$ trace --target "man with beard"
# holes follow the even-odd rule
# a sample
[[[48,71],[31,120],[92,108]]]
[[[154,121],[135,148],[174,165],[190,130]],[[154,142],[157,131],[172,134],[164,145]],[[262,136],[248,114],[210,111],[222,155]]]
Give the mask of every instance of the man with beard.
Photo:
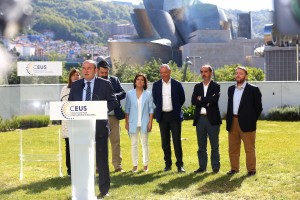
[[[199,169],[196,170],[195,173],[204,173],[207,168],[207,162],[208,158],[207,151],[207,138],[208,136],[211,146],[211,163],[212,169],[214,173],[218,173],[220,168],[219,140],[220,125],[222,124],[220,112],[218,104],[219,99],[220,95],[220,85],[215,82],[211,79],[213,72],[213,68],[209,65],[203,65],[200,70],[200,73],[203,80],[202,82],[195,85],[191,100],[192,104],[196,106],[194,115],[194,119],[193,126],[196,126],[197,137],[198,143],[198,150],[197,152],[199,165]]]
[[[118,107],[117,107],[112,111],[108,113],[109,120],[109,124],[110,132],[109,137],[111,145],[112,155],[112,163],[116,172],[126,172],[123,169],[121,164],[122,160],[120,142],[120,121],[118,120],[121,120],[125,118],[125,114],[122,109],[120,102],[120,101],[126,97],[126,93],[122,87],[118,78],[114,76],[109,76],[109,64],[104,60],[100,60],[97,65],[98,71],[98,77],[100,77],[109,81],[110,81],[115,93],[115,95],[118,101],[119,105]]]
[[[231,166],[231,170],[226,174],[233,175],[239,172],[239,167],[240,152],[241,140],[243,141],[246,154],[246,165],[248,173],[247,176],[252,176],[256,174],[256,159],[255,148],[256,128],[256,124],[259,117],[262,111],[262,96],[259,88],[255,86],[250,84],[246,82],[247,76],[247,69],[239,65],[236,70],[235,76],[236,84],[228,88],[228,101],[226,123],[226,128],[229,133],[229,155]]]

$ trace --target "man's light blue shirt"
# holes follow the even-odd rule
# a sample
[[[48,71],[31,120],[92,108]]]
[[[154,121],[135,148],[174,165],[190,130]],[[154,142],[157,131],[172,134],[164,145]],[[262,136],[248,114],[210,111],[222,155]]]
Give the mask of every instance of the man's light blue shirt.
[[[88,86],[87,82],[90,82],[91,92],[91,101],[93,97],[93,90],[95,81],[95,77],[90,81],[88,81],[84,79],[84,83],[85,83],[83,90],[82,100],[85,101],[86,96],[87,84]]]
[[[245,81],[241,87],[239,88],[238,88],[236,83],[235,88],[233,99],[233,113],[234,115],[238,115],[238,112],[240,104],[241,98],[243,94],[244,90],[245,87],[247,82]]]

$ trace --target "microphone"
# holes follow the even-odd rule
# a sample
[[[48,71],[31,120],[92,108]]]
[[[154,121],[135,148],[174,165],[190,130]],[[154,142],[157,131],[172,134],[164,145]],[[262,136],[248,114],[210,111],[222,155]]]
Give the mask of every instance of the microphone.
[[[91,94],[97,97],[97,100],[100,100],[99,96],[91,91]],[[88,91],[83,87],[85,87],[85,83],[83,82],[81,85],[82,89],[86,91]]]

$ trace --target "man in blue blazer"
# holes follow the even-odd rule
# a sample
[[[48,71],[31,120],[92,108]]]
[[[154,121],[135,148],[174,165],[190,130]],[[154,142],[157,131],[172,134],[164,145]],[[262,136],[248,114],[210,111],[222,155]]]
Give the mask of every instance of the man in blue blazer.
[[[239,164],[240,155],[241,141],[243,141],[246,154],[246,165],[248,173],[248,176],[252,176],[256,174],[256,157],[255,148],[256,128],[256,124],[259,117],[263,109],[262,106],[262,96],[259,88],[255,86],[250,84],[246,82],[247,76],[247,69],[239,65],[236,70],[235,76],[236,84],[229,87],[228,90],[228,101],[226,121],[226,128],[229,133],[229,155],[231,166],[231,170],[226,174],[231,175],[235,174],[239,172],[240,162]]]
[[[175,155],[177,160],[176,164],[178,172],[185,172],[183,166],[182,155],[181,132],[181,127],[183,119],[183,113],[181,108],[185,101],[185,95],[184,90],[181,83],[174,79],[170,77],[171,73],[171,69],[167,64],[163,64],[160,68],[161,79],[153,84],[152,92],[154,103],[156,106],[156,119],[159,124],[161,136],[162,143],[162,147],[164,154],[165,166],[164,171],[168,171],[171,170],[172,163],[171,156],[170,136],[170,132],[172,133],[173,145],[174,145]]]
[[[97,64],[98,74],[99,75],[97,76],[110,81],[114,90],[116,98],[117,98],[119,105],[119,106],[109,113],[108,112],[109,118],[109,123],[110,133],[109,137],[111,145],[112,164],[113,164],[116,173],[117,172],[125,172],[125,170],[123,170],[121,162],[122,162],[121,150],[120,141],[120,121],[118,120],[121,120],[125,118],[125,114],[122,109],[122,107],[120,101],[126,97],[126,93],[122,87],[118,78],[118,77],[113,76],[109,76],[109,64],[104,60],[100,60]]]
[[[112,87],[110,82],[101,78],[95,78],[96,72],[97,72],[95,62],[91,60],[85,60],[82,65],[82,73],[83,79],[73,82],[71,88],[69,97],[69,101],[83,101],[88,100],[99,101],[103,100],[107,101],[108,112],[114,109],[118,106],[118,102],[114,94],[114,91]],[[110,186],[110,178],[108,160],[108,142],[109,129],[108,120],[96,120],[96,132],[95,136],[96,144],[96,162],[99,174],[99,183],[100,197],[107,196]]]

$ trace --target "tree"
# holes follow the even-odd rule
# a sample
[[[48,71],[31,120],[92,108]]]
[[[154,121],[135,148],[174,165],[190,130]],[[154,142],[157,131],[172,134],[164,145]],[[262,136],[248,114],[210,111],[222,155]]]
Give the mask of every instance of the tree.
[[[86,1],[78,0],[70,0],[66,1],[54,0],[39,0],[32,2],[35,11],[32,20],[31,27],[31,31],[42,33],[45,30],[50,30],[55,32],[55,39],[72,40],[76,40],[81,44],[90,42],[89,39],[84,36],[84,31],[92,31],[97,32],[99,36],[95,40],[96,43],[106,43],[108,38],[110,37],[109,33],[103,32],[99,26],[100,23],[104,23],[109,24],[114,23],[118,24],[123,23],[131,23],[130,13],[133,7],[123,5],[113,4],[109,2]]]
[[[235,81],[235,71],[238,65],[240,64],[235,64],[237,65],[225,65],[222,67],[215,70],[215,80],[220,82],[221,81]],[[246,68],[248,72],[248,80],[251,81],[264,81],[265,76],[263,70],[259,68],[251,67],[246,67]]]
[[[123,84],[124,83],[132,83],[136,74],[140,72],[146,75],[149,82],[154,82],[160,79],[159,67],[163,64],[161,60],[160,59],[156,60],[154,58],[147,62],[142,66],[132,66],[125,64],[116,65],[116,71],[112,73],[117,76]],[[175,62],[171,61],[168,63],[172,71],[171,76],[173,78],[177,80],[181,81],[183,76],[183,68],[178,68],[177,64]],[[193,73],[189,70],[188,69],[186,81],[187,80],[189,82],[193,81]]]
[[[8,84],[20,84],[20,76],[17,76],[17,62],[14,62],[11,67],[9,71],[8,72],[7,76],[8,80]]]

